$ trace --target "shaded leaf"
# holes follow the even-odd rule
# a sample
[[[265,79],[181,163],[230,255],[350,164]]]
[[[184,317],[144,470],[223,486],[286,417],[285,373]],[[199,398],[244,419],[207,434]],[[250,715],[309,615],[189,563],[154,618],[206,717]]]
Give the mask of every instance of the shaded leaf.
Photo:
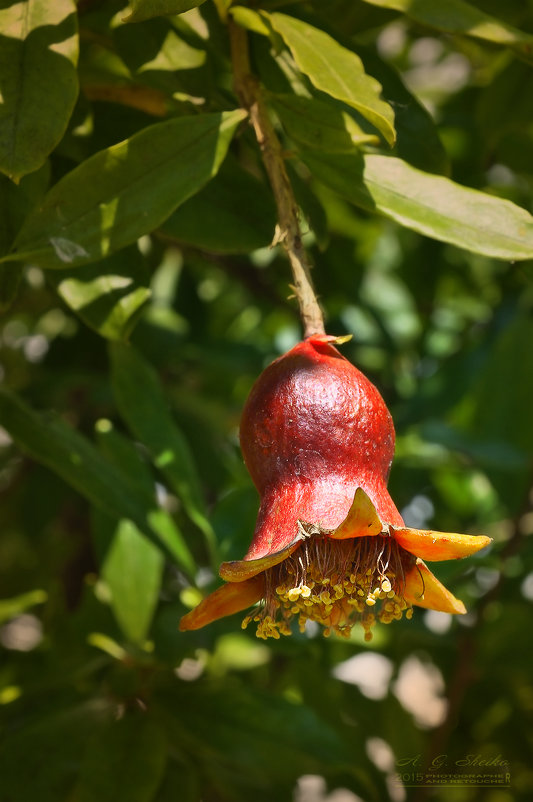
[[[16,251],[11,257],[21,261],[29,259],[47,268],[72,267],[97,260],[131,243],[163,222],[174,209],[203,186],[217,171],[224,157],[235,128],[245,115],[242,110],[174,119],[147,127],[127,140],[97,153],[64,177],[49,191],[40,205],[25,222],[15,242]]]
[[[166,740],[161,725],[147,714],[137,712],[127,714],[122,718],[109,724],[89,745],[81,770],[77,799],[81,802],[151,802],[163,777],[167,756]]]
[[[73,0],[54,0],[53,4],[46,0],[20,1],[3,4],[0,10],[0,66],[2,103],[0,107],[0,171],[17,181],[24,175],[38,169],[63,136],[72,112],[78,93],[78,82],[76,70],[78,47],[76,5]]]
[[[65,423],[59,416],[34,412],[13,394],[0,389],[0,424],[6,429],[17,444],[34,459],[53,470],[98,508],[114,518],[127,518],[134,522],[142,533],[160,547],[163,542],[168,552],[191,578],[195,572],[194,560],[178,529],[169,530],[167,522],[162,520],[150,494],[140,493],[138,485],[133,484],[112,464],[101,456],[92,443]]]
[[[279,13],[273,13],[268,16],[274,28],[282,37],[289,48],[300,70],[307,75],[316,88],[346,103],[357,110],[382,133],[388,143],[392,145],[395,140],[394,115],[390,106],[380,98],[382,88],[376,79],[366,74],[360,58],[352,51],[342,46],[326,33],[298,19]]]
[[[139,316],[151,297],[148,272],[145,268],[142,258],[137,248],[130,247],[110,256],[94,265],[84,265],[78,268],[58,272],[50,271],[47,276],[49,282],[54,285],[58,293],[68,306],[90,327],[106,338],[112,340],[127,340]]]
[[[218,175],[196,195],[184,203],[162,226],[162,230],[184,243],[218,253],[245,253],[269,245],[273,238],[276,218],[272,196],[267,187],[247,171],[241,168],[236,161],[228,156]],[[246,201],[253,197],[253,204]]]
[[[378,137],[364,131],[348,113],[316,99],[287,94],[271,94],[269,98],[288,135],[304,146],[332,153],[350,153],[361,144],[379,144]]]
[[[132,10],[130,14],[123,18],[123,22],[138,22],[158,16],[179,14],[196,7],[200,6],[206,0],[129,0],[129,5]]]
[[[335,155],[324,157],[315,152],[308,151],[300,154],[315,178],[365,210],[378,212],[413,230],[430,237],[453,244],[474,252],[505,260],[527,259],[533,257],[533,217],[525,210],[508,201],[459,185],[444,177],[425,173],[396,158],[369,154],[362,157]]]
[[[375,51],[361,46],[358,50],[367,71],[378,79],[383,88],[383,94],[394,110],[397,139],[393,153],[421,170],[444,174],[449,174],[449,160],[438,133],[437,127],[431,115],[415,95],[408,90],[397,71],[377,55]]]
[[[60,709],[44,716],[25,718],[24,726],[3,731],[2,746],[0,750],[0,771],[2,779],[2,802],[17,802],[24,799],[31,799],[43,802],[62,802],[70,796],[88,739],[101,728],[102,722],[108,715],[108,705],[95,698],[90,702],[67,709]]]
[[[414,0],[364,0],[372,5],[404,12],[415,21],[446,32],[463,34],[498,44],[508,46],[519,55],[533,63],[533,35],[524,32],[462,0]]]
[[[165,476],[181,500],[190,518],[203,532],[211,551],[215,552],[215,537],[207,517],[200,482],[192,454],[185,438],[173,419],[155,371],[133,347],[116,343],[110,347],[112,384],[116,402],[121,414],[133,433],[148,449],[155,464]]]

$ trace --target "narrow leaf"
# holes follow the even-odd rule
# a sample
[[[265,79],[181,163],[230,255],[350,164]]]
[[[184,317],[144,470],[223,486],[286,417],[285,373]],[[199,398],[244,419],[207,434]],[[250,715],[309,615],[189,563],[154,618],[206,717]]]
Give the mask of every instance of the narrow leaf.
[[[117,405],[124,419],[133,433],[148,449],[155,464],[166,477],[172,487],[182,501],[188,515],[204,534],[211,550],[215,550],[215,540],[212,528],[207,518],[199,479],[188,443],[172,417],[156,373],[152,368],[133,347],[114,342],[110,347],[112,384]]]
[[[307,75],[316,88],[346,103],[357,110],[382,133],[388,143],[392,145],[395,140],[394,115],[390,106],[380,98],[382,88],[378,81],[366,74],[360,58],[352,51],[342,46],[328,34],[298,19],[279,13],[273,13],[268,15],[273,27],[282,37],[289,48],[300,70]]]
[[[3,35],[0,50],[0,73],[2,80],[0,115],[0,170],[17,182],[24,175],[38,169],[63,136],[72,112],[78,93],[77,65],[78,47],[76,6],[73,0],[56,0],[52,3],[47,0],[20,1],[0,4],[0,31]]]
[[[162,779],[167,759],[166,739],[161,726],[147,713],[136,712],[127,714],[117,721],[113,721],[90,742],[81,770],[79,789],[76,798],[81,802],[140,802],[151,802]]]
[[[48,193],[23,226],[15,242],[15,253],[10,256],[20,261],[30,259],[46,268],[72,267],[98,260],[133,242],[162,223],[177,206],[200,189],[217,171],[225,155],[234,130],[246,114],[242,110],[173,119],[147,127],[131,138],[94,155],[60,180]]]
[[[380,144],[377,135],[366,133],[349,114],[341,109],[313,98],[287,94],[271,94],[269,98],[288,135],[304,146],[330,153],[351,153],[361,144]]]
[[[444,177],[425,173],[396,158],[370,154],[363,157],[336,155],[321,156],[316,151],[300,154],[314,177],[356,205],[370,212],[378,212],[413,230],[432,238],[453,244],[473,252],[504,260],[521,260],[533,257],[533,218],[527,211],[511,202],[460,185]]]
[[[43,603],[47,600],[48,596],[47,592],[41,589],[37,589],[19,595],[15,597],[0,599],[0,625],[14,617],[39,604]]]
[[[533,35],[522,31],[462,0],[406,0],[365,0],[368,4],[404,12],[415,21],[446,32],[463,34],[510,47],[515,53],[533,64]]]
[[[132,483],[112,464],[101,455],[92,443],[55,415],[35,413],[13,394],[0,389],[0,423],[20,447],[34,459],[54,471],[98,508],[112,517],[119,519],[125,518],[134,522],[142,533],[158,546],[164,543],[166,550],[190,577],[194,576],[195,564],[191,554],[180,533],[175,529],[173,540],[169,541],[166,533],[162,536],[158,527],[153,522],[158,512],[151,496],[140,491],[138,485]]]
[[[119,522],[102,568],[101,574],[111,592],[111,607],[124,634],[134,643],[142,643],[146,637],[157,604],[163,569],[163,556],[160,550],[144,537],[132,522],[124,519]]]
[[[132,10],[130,14],[123,18],[123,22],[138,22],[155,17],[160,16],[179,14],[201,5],[206,0],[130,0],[129,5]]]

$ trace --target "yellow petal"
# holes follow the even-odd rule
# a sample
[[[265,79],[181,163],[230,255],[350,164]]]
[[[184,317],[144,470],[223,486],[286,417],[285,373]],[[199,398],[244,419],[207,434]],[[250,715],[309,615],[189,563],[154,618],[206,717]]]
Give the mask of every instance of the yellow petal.
[[[218,619],[249,608],[263,597],[265,592],[265,585],[264,576],[260,575],[238,583],[228,583],[219,588],[202,600],[198,606],[187,614],[181,619],[179,627],[181,631],[198,629]]]
[[[467,613],[463,603],[459,600],[449,591],[442,584],[431,572],[421,559],[417,559],[415,564],[405,577],[405,584],[404,597],[407,602],[421,607],[449,613],[462,614]]]
[[[355,493],[353,502],[346,518],[329,536],[334,539],[346,539],[364,536],[372,536],[380,534],[383,530],[383,526],[375,508],[374,504],[362,488],[358,488]]]
[[[431,530],[420,530],[408,528],[398,528],[390,525],[390,532],[401,547],[424,560],[435,561],[457,559],[472,555],[492,542],[491,538],[481,535],[477,536],[438,532]]]
[[[293,553],[301,544],[306,537],[299,533],[297,536],[288,546],[281,550],[256,559],[248,560],[231,561],[222,563],[219,570],[219,575],[226,581],[239,583],[253,577],[271,567],[280,563]]]

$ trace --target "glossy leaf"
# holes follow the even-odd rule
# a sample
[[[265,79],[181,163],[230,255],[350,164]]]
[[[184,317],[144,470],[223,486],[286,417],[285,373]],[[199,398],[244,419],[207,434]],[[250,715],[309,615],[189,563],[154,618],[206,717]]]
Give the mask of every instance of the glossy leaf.
[[[163,556],[160,550],[144,537],[135,525],[127,520],[121,520],[118,525],[101,571],[102,576],[109,588],[111,595],[111,607],[124,633],[132,642],[141,644],[146,637],[158,599],[163,569]]]
[[[378,81],[366,74],[360,58],[352,51],[342,46],[328,34],[298,19],[279,13],[274,13],[268,16],[273,27],[282,37],[289,48],[299,69],[307,75],[316,88],[346,103],[357,110],[382,133],[387,142],[392,145],[395,140],[394,115],[390,106],[380,98],[382,88]]]
[[[160,725],[147,713],[136,712],[127,714],[117,721],[110,722],[104,730],[90,743],[82,766],[77,798],[81,802],[120,802],[151,802],[163,776],[167,758],[167,751],[165,735]]]
[[[533,257],[533,217],[525,210],[512,203],[460,185],[444,177],[425,173],[396,158],[370,154],[361,157],[337,155],[323,156],[309,151],[301,154],[314,177],[353,203],[370,212],[374,211],[389,217],[404,226],[427,236],[485,255],[506,260],[527,259]]]
[[[127,140],[97,153],[64,177],[49,191],[42,203],[26,221],[15,242],[15,252],[11,258],[30,260],[48,268],[72,267],[98,260],[133,242],[162,223],[177,206],[200,189],[217,171],[224,157],[235,128],[245,115],[241,110],[173,119],[147,127]]]
[[[269,189],[251,174],[239,166],[238,162],[228,156],[218,175],[197,194],[176,210],[162,226],[162,230],[186,244],[217,253],[244,253],[269,245],[273,238],[275,227],[275,208]],[[254,198],[254,203],[246,203],[245,198]]]
[[[134,246],[120,251],[94,265],[86,265],[70,270],[49,272],[48,279],[55,287],[59,295],[72,310],[91,328],[107,339],[114,340],[127,340],[139,316],[151,297],[148,274],[138,250]]]
[[[78,94],[78,80],[76,70],[78,47],[76,5],[73,0],[54,0],[53,4],[46,0],[19,0],[19,2],[2,3],[0,10],[0,72],[2,83],[0,113],[0,170],[17,182],[22,176],[39,169],[64,134]]]
[[[193,457],[186,439],[173,419],[155,371],[133,347],[117,343],[111,345],[111,373],[114,395],[121,414],[133,433],[148,449],[155,465],[159,468],[181,500],[190,518],[203,532],[211,550],[215,550],[215,540],[212,528],[207,518],[201,487]]]
[[[112,517],[119,519],[126,518],[134,522],[142,533],[157,545],[165,544],[168,552],[189,576],[193,576],[195,571],[194,560],[180,534],[176,529],[170,539],[167,528],[160,523],[157,509],[150,495],[139,492],[138,486],[133,484],[112,464],[103,458],[89,440],[67,425],[59,416],[34,412],[13,394],[0,390],[0,423],[20,447],[34,459],[54,471],[98,508]]]
[[[270,100],[288,135],[303,146],[331,153],[350,153],[361,144],[380,144],[377,136],[365,132],[347,112],[316,99],[288,94],[271,94]]]
[[[372,5],[401,11],[417,22],[443,31],[471,36],[497,44],[508,46],[529,62],[533,62],[533,35],[522,31],[462,0],[414,0],[364,0]]]
[[[125,22],[138,22],[159,16],[179,14],[201,5],[206,0],[130,0],[129,5],[131,9],[131,13],[122,19]]]

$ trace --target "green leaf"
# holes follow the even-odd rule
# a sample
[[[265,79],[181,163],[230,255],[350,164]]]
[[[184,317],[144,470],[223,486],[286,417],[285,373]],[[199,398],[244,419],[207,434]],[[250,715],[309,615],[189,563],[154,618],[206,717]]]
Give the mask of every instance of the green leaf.
[[[150,626],[157,603],[160,589],[164,563],[161,551],[145,538],[131,521],[121,520],[118,525],[101,571],[102,576],[111,591],[111,607],[124,634],[134,643],[142,644]]]
[[[437,127],[431,115],[415,96],[405,86],[396,70],[377,55],[373,49],[360,46],[358,51],[368,72],[378,79],[383,88],[383,93],[394,110],[397,138],[393,154],[417,168],[428,172],[449,174],[449,159],[440,139]]]
[[[54,471],[98,508],[112,517],[118,519],[126,518],[134,522],[141,532],[159,547],[164,542],[166,550],[190,578],[195,575],[195,563],[185,542],[177,529],[169,534],[168,526],[161,524],[159,512],[150,494],[145,494],[108,460],[104,459],[92,443],[54,414],[41,414],[33,411],[13,394],[0,389],[0,423],[19,446],[34,459]]]
[[[289,136],[304,146],[330,153],[350,153],[357,149],[358,144],[379,144],[379,137],[364,131],[350,115],[341,109],[313,98],[287,94],[270,94],[269,98],[284,128]]]
[[[217,171],[224,158],[235,128],[245,116],[244,110],[173,119],[149,126],[127,140],[97,153],[61,179],[48,193],[40,205],[25,222],[15,242],[16,251],[10,258],[33,261],[46,268],[65,268],[96,261],[133,242],[162,223],[177,206],[200,189]]]
[[[48,594],[43,590],[38,589],[7,599],[0,599],[0,624],[5,622],[29,609],[35,605],[44,603],[48,599]]]
[[[363,157],[336,155],[324,156],[309,151],[300,154],[314,177],[356,205],[370,212],[378,212],[413,230],[432,238],[450,243],[473,252],[504,260],[521,260],[533,257],[533,217],[525,210],[508,201],[459,185],[444,177],[425,173],[396,158],[370,154]]]
[[[46,715],[39,714],[39,708],[35,711],[35,701],[43,702],[34,697],[34,702],[24,717],[24,726],[14,726],[9,730],[3,728],[2,747],[0,751],[0,775],[2,779],[2,799],[6,802],[17,802],[21,800],[38,800],[42,802],[63,802],[71,797],[71,792],[76,780],[76,775],[88,741],[102,726],[102,720],[109,716],[108,704],[99,699],[94,699],[82,705],[66,709],[59,709]]]
[[[158,600],[164,564],[161,551],[145,538],[136,526],[130,521],[122,519],[116,527],[114,520],[101,516],[93,515],[93,530],[96,537],[96,545],[105,540],[109,540],[109,530],[115,530],[103,561],[101,575],[109,588],[111,608],[123,632],[131,642],[142,644],[146,637]],[[118,469],[122,470],[132,484],[138,486],[142,493],[155,497],[155,483],[148,465],[141,460],[139,452],[131,441],[115,429],[109,420],[99,420],[95,426],[100,450]]]
[[[140,314],[150,299],[149,277],[142,258],[137,248],[133,246],[116,253],[94,265],[85,265],[71,270],[61,271],[50,271],[47,276],[49,282],[54,285],[58,293],[68,306],[91,328],[107,339],[114,340],[127,340]]]
[[[237,161],[229,156],[216,177],[211,181],[196,195],[184,203],[162,226],[163,231],[184,243],[217,253],[246,253],[269,245],[273,238],[276,219],[275,208],[271,194],[265,185],[247,171],[240,167]],[[248,198],[253,198],[253,203],[244,202]]]
[[[63,136],[72,112],[78,94],[77,65],[78,47],[76,6],[73,0],[56,0],[52,3],[47,0],[20,1],[3,3],[0,9],[0,73],[2,80],[0,115],[0,170],[17,182],[24,175],[38,169]]]
[[[112,384],[117,406],[132,432],[147,448],[157,468],[161,471],[181,500],[188,515],[203,533],[215,561],[215,539],[213,530],[207,518],[205,504],[197,471],[188,443],[172,417],[158,378],[154,370],[133,347],[114,342],[110,347]]]
[[[390,106],[380,98],[382,88],[378,81],[366,74],[360,58],[353,52],[342,46],[326,33],[298,19],[279,13],[273,13],[268,15],[273,27],[282,37],[289,48],[300,70],[307,75],[316,88],[346,103],[357,110],[382,133],[388,143],[393,146],[395,140],[394,115]]]
[[[462,0],[406,0],[364,0],[372,5],[401,11],[417,22],[446,32],[463,34],[498,44],[507,46],[527,61],[533,63],[533,35],[524,32]]]
[[[123,18],[123,22],[138,22],[159,16],[179,14],[201,5],[206,0],[130,0],[129,5],[132,10],[130,14]]]
[[[129,713],[117,721],[111,722],[89,745],[81,770],[77,799],[82,802],[149,802],[153,799],[164,773],[167,757],[167,749],[165,735],[160,725],[148,713],[135,712]]]

